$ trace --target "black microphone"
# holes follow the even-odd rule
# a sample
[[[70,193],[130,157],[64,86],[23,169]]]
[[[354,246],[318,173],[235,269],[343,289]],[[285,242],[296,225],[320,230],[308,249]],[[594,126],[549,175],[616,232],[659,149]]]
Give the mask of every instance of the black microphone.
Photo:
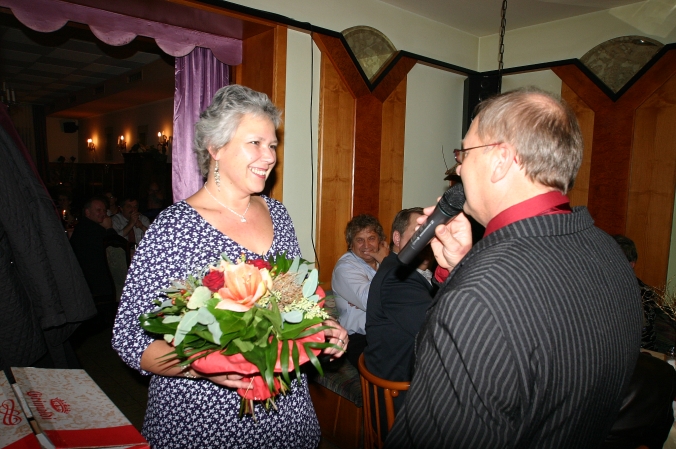
[[[426,221],[416,230],[409,241],[399,253],[398,258],[403,264],[409,264],[431,240],[435,234],[435,229],[438,225],[447,223],[461,212],[462,212],[465,201],[464,189],[462,183],[457,183],[448,189],[443,195],[431,215],[427,217]]]

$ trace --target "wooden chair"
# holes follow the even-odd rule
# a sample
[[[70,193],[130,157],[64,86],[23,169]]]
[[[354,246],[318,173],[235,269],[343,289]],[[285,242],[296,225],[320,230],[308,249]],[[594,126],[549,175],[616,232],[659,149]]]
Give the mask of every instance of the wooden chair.
[[[363,395],[364,449],[382,448],[384,444],[382,437],[383,433],[381,427],[380,411],[379,390],[384,399],[387,422],[387,430],[390,431],[395,419],[395,414],[393,398],[397,397],[401,391],[409,390],[410,382],[399,382],[389,381],[378,377],[369,372],[365,365],[363,353],[358,360],[358,368],[360,373],[362,394]]]

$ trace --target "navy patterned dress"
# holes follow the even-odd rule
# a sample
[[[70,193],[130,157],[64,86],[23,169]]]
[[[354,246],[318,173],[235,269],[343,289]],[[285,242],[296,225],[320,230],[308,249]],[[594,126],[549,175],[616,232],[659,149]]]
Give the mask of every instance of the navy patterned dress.
[[[205,379],[192,379],[153,375],[150,382],[148,403],[142,433],[154,449],[175,448],[187,449],[258,448],[314,448],[319,444],[320,430],[304,375],[300,382],[293,381],[291,392],[276,399],[278,411],[266,412],[261,405],[255,406],[256,422],[249,416],[238,419],[240,397],[236,391],[215,384]],[[159,290],[168,286],[171,279],[182,279],[213,262],[224,252],[233,260],[245,252],[248,259],[261,257],[236,243],[204,220],[190,205],[183,201],[171,206],[160,214],[141,241],[128,273],[113,332],[113,347],[128,365],[146,375],[153,374],[140,369],[141,356],[145,348],[158,337],[147,333],[140,327],[138,316],[155,308],[152,301],[158,297]],[[286,251],[289,256],[301,255],[292,222],[284,206],[276,200],[263,196],[270,211],[274,232],[273,243],[265,257]]]

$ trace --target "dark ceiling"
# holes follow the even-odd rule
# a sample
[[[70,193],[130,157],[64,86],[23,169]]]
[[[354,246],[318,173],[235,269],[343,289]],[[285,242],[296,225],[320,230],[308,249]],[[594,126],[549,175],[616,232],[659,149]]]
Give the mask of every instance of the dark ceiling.
[[[55,32],[42,33],[31,30],[20,23],[8,10],[0,8],[0,80],[15,90],[16,102],[46,105],[48,114],[73,118],[79,118],[109,112],[111,108],[119,109],[173,96],[173,58],[162,52],[152,39],[139,37],[129,44],[121,47],[113,47],[98,40],[85,25],[70,24]],[[132,84],[118,88],[115,92],[106,92],[103,85],[110,80],[126,78],[152,62],[155,71],[165,70],[164,78],[171,78],[162,82]]]

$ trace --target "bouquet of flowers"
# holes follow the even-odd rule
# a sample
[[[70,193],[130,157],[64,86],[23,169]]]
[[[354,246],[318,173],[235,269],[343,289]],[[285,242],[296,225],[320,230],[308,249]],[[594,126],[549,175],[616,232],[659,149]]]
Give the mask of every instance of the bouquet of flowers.
[[[166,356],[179,358],[181,366],[191,365],[195,370],[207,374],[230,372],[242,374],[249,387],[237,391],[243,399],[239,414],[253,414],[254,401],[264,401],[267,410],[275,408],[274,397],[287,391],[290,383],[289,370],[294,370],[300,377],[300,364],[310,361],[322,375],[321,367],[316,355],[324,348],[337,346],[324,341],[323,331],[329,327],[320,324],[330,316],[323,308],[325,293],[318,284],[318,272],[306,261],[297,257],[291,261],[283,253],[268,260],[246,260],[244,256],[232,263],[224,254],[219,261],[186,280],[173,280],[169,288],[163,289],[167,299],[155,301],[156,309],[140,316],[141,326],[149,332],[163,335],[165,340],[174,347],[174,351]]]

